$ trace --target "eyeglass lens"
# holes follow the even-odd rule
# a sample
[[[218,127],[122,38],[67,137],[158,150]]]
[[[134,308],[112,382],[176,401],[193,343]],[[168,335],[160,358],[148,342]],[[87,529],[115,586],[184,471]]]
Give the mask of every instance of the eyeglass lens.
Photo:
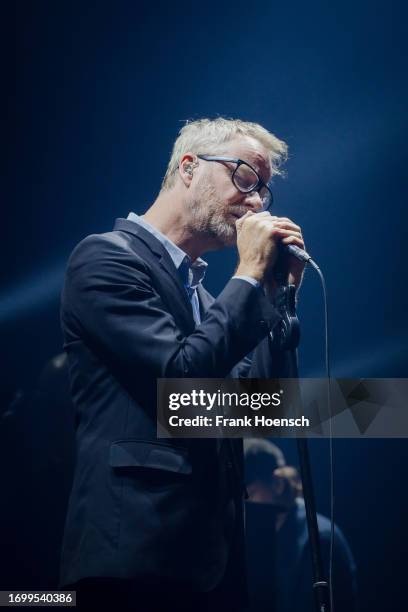
[[[245,164],[240,164],[236,170],[233,177],[235,185],[240,191],[245,192],[249,192],[257,185],[258,181],[258,176],[250,167]],[[264,208],[267,208],[270,204],[270,192],[266,187],[262,187],[259,192]]]

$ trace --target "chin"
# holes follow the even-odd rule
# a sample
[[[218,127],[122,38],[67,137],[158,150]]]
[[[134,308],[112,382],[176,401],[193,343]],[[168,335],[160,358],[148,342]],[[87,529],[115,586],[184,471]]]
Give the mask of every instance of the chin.
[[[224,246],[232,246],[236,245],[237,237],[236,229],[235,224],[230,224],[224,221],[222,224],[218,224],[214,231],[214,235],[219,243],[221,247]]]
[[[234,234],[226,238],[223,243],[224,245],[225,246],[229,247],[236,246],[237,241],[237,237],[235,232]]]

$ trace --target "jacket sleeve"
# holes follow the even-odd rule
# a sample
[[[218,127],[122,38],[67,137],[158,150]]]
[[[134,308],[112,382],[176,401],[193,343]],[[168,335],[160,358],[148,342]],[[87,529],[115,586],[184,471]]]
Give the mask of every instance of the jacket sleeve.
[[[280,319],[279,315],[260,290],[241,279],[231,279],[220,295],[209,308],[201,324],[189,335],[184,335],[165,305],[163,299],[153,287],[151,273],[146,263],[124,247],[121,243],[106,236],[90,236],[79,245],[72,255],[68,266],[62,300],[62,322],[65,338],[65,348],[69,351],[70,344],[80,337],[91,347],[96,347],[98,355],[133,378],[136,373],[142,371],[153,377],[223,377],[264,338]]]

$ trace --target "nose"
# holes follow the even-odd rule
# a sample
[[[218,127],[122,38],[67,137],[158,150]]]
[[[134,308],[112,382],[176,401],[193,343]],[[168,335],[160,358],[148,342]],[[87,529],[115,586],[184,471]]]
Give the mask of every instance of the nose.
[[[249,208],[255,212],[258,212],[263,209],[263,205],[262,200],[259,193],[256,191],[254,191],[247,194],[246,193],[246,197],[248,208]]]

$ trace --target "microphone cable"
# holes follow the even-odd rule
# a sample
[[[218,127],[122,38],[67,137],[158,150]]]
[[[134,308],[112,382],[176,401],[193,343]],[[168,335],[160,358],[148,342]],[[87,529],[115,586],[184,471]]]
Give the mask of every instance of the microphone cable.
[[[334,483],[334,459],[333,436],[333,430],[331,404],[330,382],[331,378],[329,344],[329,321],[328,310],[327,289],[324,276],[320,268],[314,260],[308,254],[303,251],[307,257],[306,261],[317,273],[320,279],[322,287],[324,306],[325,342],[325,366],[327,382],[327,404],[329,420],[329,462],[330,484],[330,522],[331,526],[330,531],[329,566],[329,586],[330,608],[331,612],[334,612],[333,579],[334,536],[334,512],[335,506]]]

